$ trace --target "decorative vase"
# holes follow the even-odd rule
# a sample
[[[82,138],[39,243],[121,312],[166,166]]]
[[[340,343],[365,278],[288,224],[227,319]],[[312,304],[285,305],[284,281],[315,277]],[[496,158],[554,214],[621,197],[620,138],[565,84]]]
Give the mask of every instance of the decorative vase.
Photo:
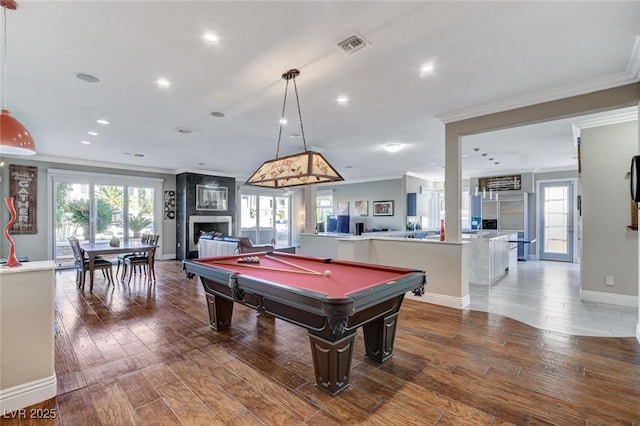
[[[116,237],[114,235],[110,241],[110,246],[115,247],[119,247],[120,243],[120,240]]]
[[[16,221],[16,211],[14,205],[14,199],[11,197],[5,197],[5,203],[7,207],[10,214],[10,218],[9,222],[5,225],[4,230],[4,235],[9,244],[9,255],[7,261],[4,265],[6,267],[14,267],[21,266],[21,264],[18,260],[15,254],[15,245],[14,241],[8,232]]]
[[[440,241],[444,241],[445,239],[445,224],[444,219],[441,219],[440,222]]]

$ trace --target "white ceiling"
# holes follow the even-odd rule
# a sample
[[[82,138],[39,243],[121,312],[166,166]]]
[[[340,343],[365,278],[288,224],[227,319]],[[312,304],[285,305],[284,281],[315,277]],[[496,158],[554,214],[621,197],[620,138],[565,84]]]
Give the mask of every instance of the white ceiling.
[[[490,111],[506,101],[611,87],[638,80],[638,75],[640,20],[640,2],[306,2],[273,2],[173,1],[20,1],[18,11],[8,11],[8,108],[33,133],[40,159],[174,173],[184,171],[220,174],[246,178],[265,160],[274,158],[285,83],[280,74],[293,67],[302,70],[297,82],[307,145],[323,148],[323,154],[348,182],[397,176],[410,172],[440,180],[444,175],[444,124],[438,119],[467,111]],[[508,170],[522,171],[576,167],[572,119],[464,138],[463,174],[467,176],[489,175]],[[298,132],[293,91],[289,93],[281,156],[302,150],[302,141],[288,136]],[[356,32],[371,45],[351,56],[339,50],[336,44]],[[393,155],[382,150],[383,144],[401,142],[406,148]],[[213,46],[200,38],[205,30],[215,32],[221,40]],[[89,84],[75,77],[80,71],[100,78],[99,84]],[[477,157],[474,146],[491,155],[499,166]],[[420,77],[419,67],[427,62],[436,66],[433,73]],[[169,89],[159,89],[154,82],[162,76],[174,83]],[[349,105],[336,105],[337,95],[349,95]],[[96,124],[98,117],[110,120],[109,127]],[[227,114],[224,119],[210,116],[214,110]],[[187,135],[176,132],[179,127],[194,130]]]

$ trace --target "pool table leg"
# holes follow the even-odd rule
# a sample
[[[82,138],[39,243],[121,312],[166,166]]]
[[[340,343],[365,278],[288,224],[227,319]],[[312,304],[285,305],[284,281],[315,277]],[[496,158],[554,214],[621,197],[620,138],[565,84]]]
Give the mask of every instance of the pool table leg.
[[[355,331],[337,341],[330,341],[309,333],[310,340],[317,386],[322,390],[332,395],[336,395],[341,392],[349,386],[349,379],[354,342],[356,335]]]
[[[210,319],[210,326],[217,331],[228,328],[231,324],[234,302],[225,298],[212,295],[207,293],[206,296]]]
[[[396,328],[399,312],[382,317],[363,325],[363,329],[365,348],[365,355],[369,358],[379,363],[383,363],[389,359],[393,354],[393,346],[396,332]]]

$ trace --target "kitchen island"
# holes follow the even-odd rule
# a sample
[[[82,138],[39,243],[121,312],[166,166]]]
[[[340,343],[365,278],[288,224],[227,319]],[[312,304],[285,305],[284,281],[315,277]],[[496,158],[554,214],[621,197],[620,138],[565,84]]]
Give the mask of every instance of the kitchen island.
[[[517,266],[517,243],[510,243],[509,241],[517,240],[518,236],[517,232],[500,232],[488,230],[484,230],[473,233],[463,233],[462,237],[464,241],[469,241],[469,282],[473,284],[489,285],[493,283],[510,270],[514,270]]]

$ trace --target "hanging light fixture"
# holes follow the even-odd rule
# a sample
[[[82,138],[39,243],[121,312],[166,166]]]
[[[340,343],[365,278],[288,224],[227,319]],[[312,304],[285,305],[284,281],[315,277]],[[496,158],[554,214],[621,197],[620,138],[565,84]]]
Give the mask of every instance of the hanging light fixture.
[[[344,180],[320,153],[307,149],[302,120],[298,93],[295,79],[301,72],[296,69],[292,69],[282,74],[282,78],[286,81],[285,91],[279,130],[277,145],[276,158],[265,162],[255,171],[245,184],[264,187],[279,188],[306,185]],[[292,79],[294,86],[301,132],[304,146],[304,152],[279,158],[279,151],[289,83]]]
[[[21,123],[10,115],[7,106],[7,24],[6,9],[17,10],[17,3],[13,0],[0,0],[0,5],[3,9],[2,60],[2,106],[0,114],[0,154],[19,155],[30,155],[35,154],[35,144],[31,135]]]

